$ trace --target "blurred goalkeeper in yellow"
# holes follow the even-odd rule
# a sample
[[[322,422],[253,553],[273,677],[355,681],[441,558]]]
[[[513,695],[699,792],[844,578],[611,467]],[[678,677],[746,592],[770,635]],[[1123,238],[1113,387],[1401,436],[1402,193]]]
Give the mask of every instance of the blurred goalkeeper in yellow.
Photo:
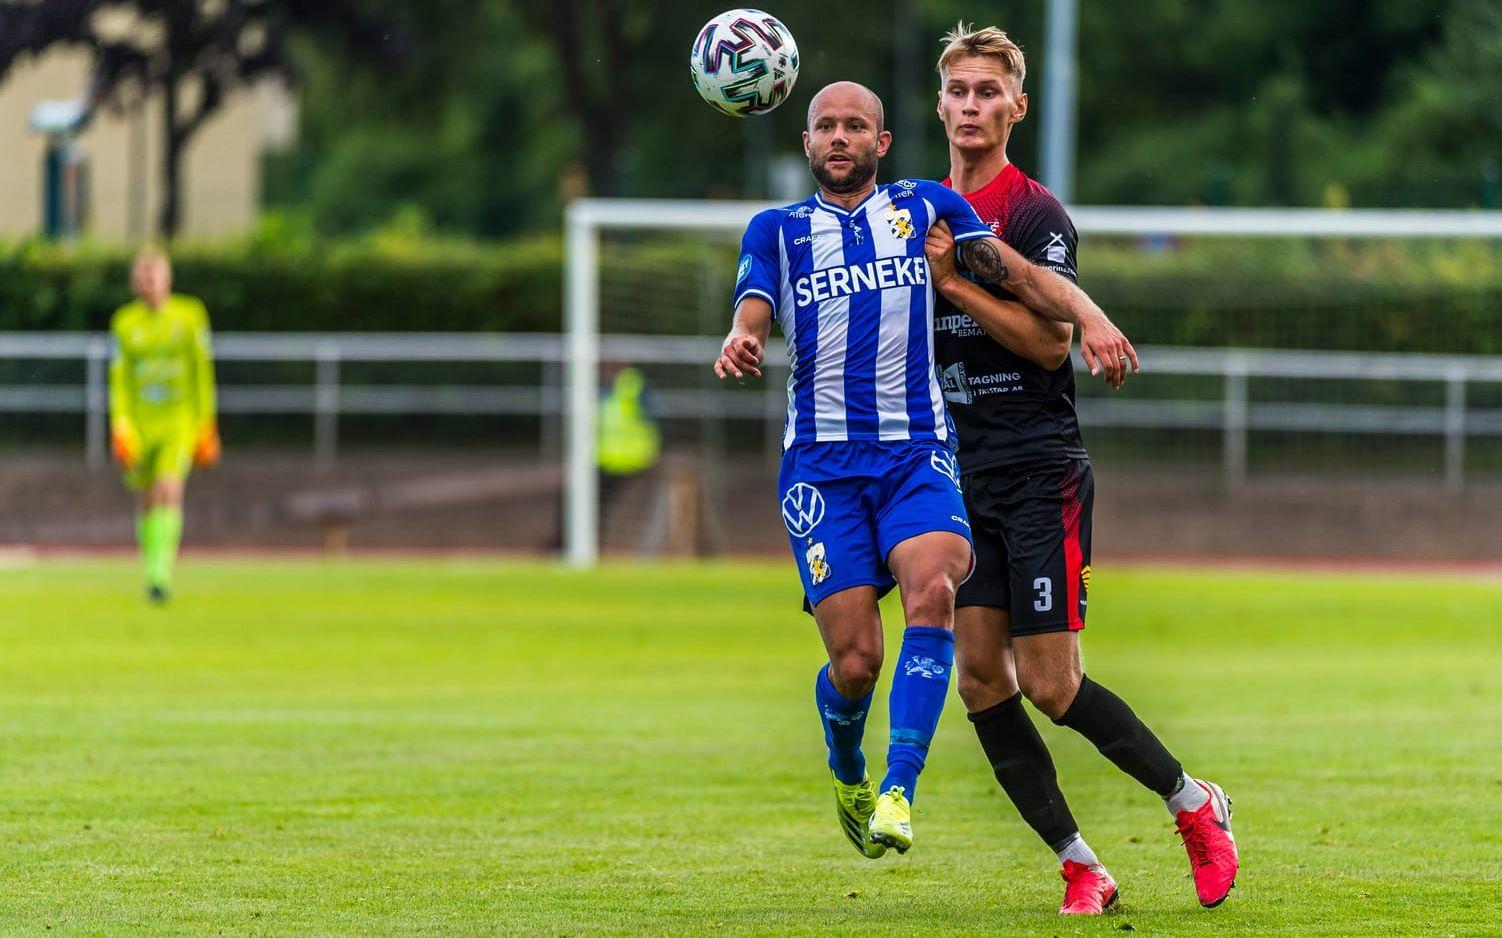
[[[159,250],[147,249],[133,261],[132,284],[136,299],[116,310],[110,325],[115,348],[110,374],[111,451],[125,469],[125,484],[138,495],[137,536],[144,563],[149,597],[156,603],[167,602],[183,524],[182,506],[185,481],[191,466],[212,466],[221,455],[216,420],[216,395],[207,310],[199,299],[171,293],[172,273],[169,258]]]

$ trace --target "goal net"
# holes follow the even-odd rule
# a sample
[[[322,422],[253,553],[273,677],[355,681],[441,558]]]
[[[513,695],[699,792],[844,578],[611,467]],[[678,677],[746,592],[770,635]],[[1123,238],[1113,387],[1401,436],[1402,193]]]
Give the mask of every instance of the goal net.
[[[1188,477],[1227,493],[1270,480],[1371,478],[1452,492],[1502,475],[1502,298],[1502,213],[1477,212],[1169,209],[1088,207],[1071,210],[1080,234],[1081,285],[1112,315],[1142,353],[1144,370],[1115,395],[1081,371],[1078,381],[1081,420],[1092,455],[1118,469],[1160,478],[1170,499]],[[565,414],[565,555],[582,567],[608,552],[662,554],[781,549],[785,544],[772,499],[785,408],[786,358],[775,328],[763,379],[720,382],[710,369],[728,325],[739,238],[751,216],[772,203],[581,199],[570,207],[567,223]],[[661,444],[650,466],[626,473],[602,471],[596,447],[601,404],[627,369],[642,379],[644,404]]]

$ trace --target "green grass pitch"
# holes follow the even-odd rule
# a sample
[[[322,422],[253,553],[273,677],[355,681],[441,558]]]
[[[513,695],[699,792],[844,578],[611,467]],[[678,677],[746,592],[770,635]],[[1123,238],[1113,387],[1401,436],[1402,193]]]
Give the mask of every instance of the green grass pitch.
[[[814,934],[1498,934],[1502,883],[1502,582],[1474,578],[1099,568],[1085,643],[1088,672],[1123,695],[1193,771],[1221,782],[1232,796],[1244,864],[1239,886],[1220,910],[1199,909],[1166,811],[1077,737],[1040,719],[1083,831],[1120,882],[1124,910],[1100,921],[1059,920],[1056,863],[1005,802],[953,695],[918,794],[914,851],[872,862],[855,855],[836,829],[810,689],[822,652],[812,625],[795,607],[796,578],[787,563],[610,567],[592,575],[493,561],[188,562],[173,607],[153,610],[141,602],[135,566],[122,561],[52,562],[0,570],[0,934],[412,934],[553,933]],[[885,706],[873,714],[868,753],[879,772],[884,751]]]

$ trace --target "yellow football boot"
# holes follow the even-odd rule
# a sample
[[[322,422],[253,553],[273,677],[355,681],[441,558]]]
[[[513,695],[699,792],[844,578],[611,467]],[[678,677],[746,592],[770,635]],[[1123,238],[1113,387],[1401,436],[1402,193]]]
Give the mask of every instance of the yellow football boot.
[[[869,839],[875,844],[896,849],[899,854],[906,852],[912,846],[911,807],[902,787],[894,785],[876,799],[875,808],[870,818],[868,829]]]
[[[837,816],[842,830],[847,838],[863,856],[874,859],[886,854],[886,847],[872,842],[868,836],[868,825],[875,809],[877,800],[875,783],[868,777],[857,784],[845,784],[837,777],[833,777]]]

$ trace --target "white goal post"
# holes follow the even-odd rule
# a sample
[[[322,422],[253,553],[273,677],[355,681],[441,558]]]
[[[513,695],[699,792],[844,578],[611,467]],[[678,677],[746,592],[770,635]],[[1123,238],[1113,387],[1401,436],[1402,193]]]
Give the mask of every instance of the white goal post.
[[[586,568],[597,564],[599,553],[599,497],[596,467],[596,423],[601,355],[601,233],[609,230],[714,232],[721,240],[737,238],[754,214],[782,202],[609,199],[582,199],[571,203],[566,213],[565,269],[566,401],[567,431],[565,449],[564,559],[572,567]],[[1351,238],[1431,238],[1502,239],[1502,211],[1471,211],[1170,208],[1166,207],[1072,207],[1071,215],[1080,234],[1143,237],[1205,236]],[[713,350],[701,341],[674,346],[659,335],[657,342],[673,356],[702,355],[704,369],[711,365]],[[727,328],[730,318],[727,296],[723,319]]]

